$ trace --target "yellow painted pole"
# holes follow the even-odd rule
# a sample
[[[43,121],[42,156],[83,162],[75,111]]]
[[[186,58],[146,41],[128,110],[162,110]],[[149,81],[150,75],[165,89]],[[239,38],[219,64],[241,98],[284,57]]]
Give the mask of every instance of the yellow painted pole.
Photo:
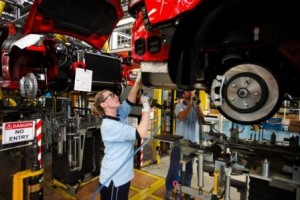
[[[202,90],[201,89],[199,96],[200,94],[201,106],[201,107],[204,112],[205,115],[207,113],[204,111],[209,111],[210,107],[209,102],[210,104],[208,97],[207,93],[206,93]]]
[[[215,170],[214,173],[213,188],[212,194],[215,195],[219,194],[218,193],[219,187],[218,189],[219,175],[220,174],[219,170]]]
[[[153,144],[152,149],[155,153],[155,156],[157,164],[159,164],[161,159],[160,156],[161,156],[160,154],[161,152],[160,141],[156,140],[152,140],[154,141]],[[161,125],[162,121],[162,113],[161,109],[155,108],[155,114],[154,119],[157,120],[155,124],[155,127],[157,127]],[[162,90],[160,89],[154,89],[153,98],[156,99],[158,104],[162,104]],[[161,133],[161,129],[159,129],[157,133],[157,135],[160,135]]]
[[[5,2],[0,0],[0,16],[2,16],[2,13],[5,7],[6,3]]]
[[[157,103],[159,104],[163,104],[162,99],[162,89],[154,89],[154,99],[157,99]],[[161,125],[162,121],[162,110],[157,108],[156,109],[156,114],[155,119],[157,119],[157,123],[156,124],[157,126]],[[157,135],[161,134],[161,130],[160,129],[157,133]]]

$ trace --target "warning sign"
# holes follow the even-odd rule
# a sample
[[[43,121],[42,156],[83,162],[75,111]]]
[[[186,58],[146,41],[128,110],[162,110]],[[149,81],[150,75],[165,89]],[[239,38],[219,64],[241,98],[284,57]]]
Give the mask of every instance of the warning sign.
[[[35,131],[35,121],[20,121],[16,122],[9,122],[3,123],[2,129],[3,128],[2,140],[2,144],[7,144],[21,142],[31,140],[33,140]]]

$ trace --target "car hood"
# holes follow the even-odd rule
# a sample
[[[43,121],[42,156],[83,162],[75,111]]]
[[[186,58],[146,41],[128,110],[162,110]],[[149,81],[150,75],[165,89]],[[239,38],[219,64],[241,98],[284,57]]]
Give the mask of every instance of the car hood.
[[[23,34],[38,33],[56,33],[71,36],[90,44],[93,48],[101,49],[109,37],[119,21],[123,16],[123,11],[121,5],[120,0],[112,0],[108,1],[104,0],[51,0],[35,0],[32,6],[23,28]]]

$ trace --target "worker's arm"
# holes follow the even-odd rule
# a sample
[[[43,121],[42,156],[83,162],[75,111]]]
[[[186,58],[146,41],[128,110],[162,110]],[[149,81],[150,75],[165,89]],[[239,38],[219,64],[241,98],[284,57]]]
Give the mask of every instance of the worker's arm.
[[[181,111],[177,114],[177,118],[182,121],[186,119],[187,118],[189,113],[193,106],[192,104],[188,104],[188,105],[185,109]]]
[[[136,103],[136,99],[139,89],[139,88],[141,84],[141,72],[139,71],[137,78],[128,96],[128,100],[132,103]]]
[[[202,123],[203,122],[205,121],[205,116],[200,106],[201,105],[195,104],[194,103],[195,110],[197,113]]]
[[[137,125],[137,130],[141,138],[146,138],[148,129],[149,117],[149,111],[143,111],[142,113],[140,122],[138,126]]]
[[[149,114],[150,108],[149,97],[145,95],[144,94],[141,98],[141,102],[143,106],[141,118],[139,125],[137,126],[137,130],[141,138],[145,138],[147,135],[149,120]]]

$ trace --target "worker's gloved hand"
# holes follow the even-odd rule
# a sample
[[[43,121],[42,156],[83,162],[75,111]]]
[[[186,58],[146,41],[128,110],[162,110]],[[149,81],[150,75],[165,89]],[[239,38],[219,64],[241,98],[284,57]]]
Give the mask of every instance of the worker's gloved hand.
[[[195,103],[198,101],[198,97],[194,95],[192,98],[192,102]]]
[[[191,103],[192,101],[193,106],[198,106],[200,104],[200,100],[199,99],[195,94],[192,98]]]
[[[137,75],[137,77],[135,81],[139,83],[141,83],[141,70],[139,68]]]
[[[150,108],[150,97],[148,96],[149,95],[143,94],[140,101],[141,101],[143,108],[142,107],[142,112],[149,112]]]

